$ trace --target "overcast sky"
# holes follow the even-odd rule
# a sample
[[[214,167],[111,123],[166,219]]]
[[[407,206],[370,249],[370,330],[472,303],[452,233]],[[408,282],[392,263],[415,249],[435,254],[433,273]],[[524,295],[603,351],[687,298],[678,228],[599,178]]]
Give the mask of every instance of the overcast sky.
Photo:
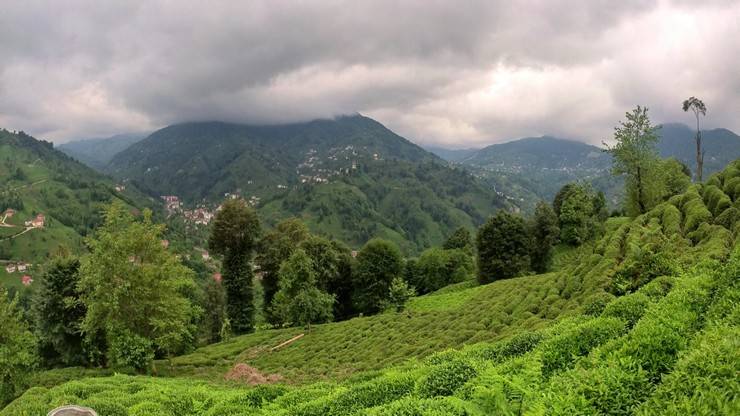
[[[693,94],[703,99],[708,107],[706,127],[723,126],[740,133],[740,1],[618,1],[612,0],[542,1],[276,1],[55,1],[3,0],[0,9],[0,126],[24,131],[60,143],[71,139],[156,129],[179,121],[216,120],[262,123],[297,121],[357,112],[373,117],[414,142],[459,147],[478,146],[519,137],[550,134],[596,143],[608,138],[624,112],[638,104],[649,106],[654,121],[693,121],[681,108],[682,100]]]

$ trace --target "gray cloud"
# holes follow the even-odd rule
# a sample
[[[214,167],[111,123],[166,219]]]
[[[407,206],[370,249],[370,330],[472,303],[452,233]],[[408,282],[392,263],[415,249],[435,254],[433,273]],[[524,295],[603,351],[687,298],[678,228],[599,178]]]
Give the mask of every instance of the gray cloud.
[[[266,1],[238,2],[130,1],[112,2],[78,1],[52,2],[6,1],[0,16],[0,125],[61,142],[74,138],[158,128],[178,121],[214,119],[266,123],[303,120],[355,112],[366,113],[416,142],[466,147],[529,135],[555,134],[597,143],[606,138],[625,111],[637,104],[650,106],[655,121],[689,120],[679,105],[688,94],[703,97],[710,108],[706,124],[740,130],[740,78],[735,74],[740,60],[740,3],[729,1],[706,2],[699,6],[689,1],[462,1]]]

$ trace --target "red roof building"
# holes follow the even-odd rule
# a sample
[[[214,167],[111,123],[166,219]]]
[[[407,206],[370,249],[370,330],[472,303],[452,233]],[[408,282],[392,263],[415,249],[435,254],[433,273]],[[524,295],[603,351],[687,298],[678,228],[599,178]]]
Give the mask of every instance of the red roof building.
[[[21,277],[21,281],[24,286],[29,286],[33,281],[32,277],[29,275],[24,275]]]

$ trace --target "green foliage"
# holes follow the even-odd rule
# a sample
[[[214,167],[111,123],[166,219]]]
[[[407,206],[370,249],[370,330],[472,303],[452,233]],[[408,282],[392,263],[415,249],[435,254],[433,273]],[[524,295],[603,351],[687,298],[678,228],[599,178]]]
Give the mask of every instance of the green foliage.
[[[470,253],[474,250],[472,237],[470,231],[464,227],[460,227],[446,240],[442,248],[446,250],[456,249],[460,249]]]
[[[668,158],[660,162],[660,173],[665,184],[664,194],[663,198],[667,199],[673,196],[682,194],[691,184],[691,174],[689,169],[685,164],[674,158]]]
[[[586,300],[583,310],[583,313],[590,316],[597,316],[601,314],[609,303],[613,301],[616,298],[613,294],[601,291],[594,294]]]
[[[36,362],[36,357],[34,353],[34,338],[23,321],[15,299],[9,300],[5,289],[0,288],[0,406],[9,402],[26,387],[25,383]]]
[[[613,157],[613,174],[626,176],[626,198],[625,205],[630,215],[635,216],[646,212],[660,202],[664,192],[664,186],[659,169],[660,165],[655,146],[658,141],[657,128],[652,125],[647,113],[647,108],[638,106],[631,112],[626,113],[626,121],[620,121],[620,126],[615,128],[614,139],[616,144],[612,146],[607,145],[607,150]]]
[[[262,275],[263,299],[263,308],[268,321],[271,322],[276,322],[276,317],[271,315],[271,311],[272,301],[275,294],[279,289],[279,271],[283,261],[288,259],[297,246],[304,240],[310,236],[307,227],[299,219],[287,219],[277,224],[274,230],[264,235],[258,243],[257,255],[255,261],[260,268]]]
[[[740,386],[737,375],[740,370],[740,361],[736,358],[740,345],[740,330],[735,326],[722,325],[708,330],[696,338],[691,349],[679,359],[673,372],[666,376],[662,383],[655,392],[634,414],[645,415],[651,414],[671,415],[675,414],[734,415],[740,413],[740,405],[736,399]]]
[[[650,298],[644,294],[640,292],[620,297],[607,304],[601,316],[606,317],[614,317],[626,322],[628,328],[632,328],[643,315],[651,302]]]
[[[87,313],[82,324],[82,329],[91,345],[97,345],[99,336],[105,338],[109,346],[127,344],[121,336],[135,335],[136,348],[146,348],[141,340],[147,340],[150,350],[145,356],[152,356],[155,349],[167,354],[180,351],[193,342],[195,327],[191,324],[199,312],[185,295],[194,288],[192,271],[182,266],[176,256],[168,252],[161,243],[162,226],[153,224],[149,213],[145,212],[143,220],[137,222],[122,204],[114,202],[105,213],[105,223],[88,242],[90,254],[84,257],[80,269],[80,288]],[[110,348],[106,355],[112,364],[121,353]]]
[[[372,239],[359,252],[357,256],[356,268],[353,273],[354,301],[358,311],[365,313],[374,313],[380,311],[388,299],[391,282],[403,272],[403,259],[397,246],[389,241],[378,239]]]
[[[253,276],[251,258],[260,234],[260,225],[256,212],[240,199],[232,199],[225,202],[215,218],[208,244],[215,253],[223,256],[223,281],[227,297],[227,315],[234,333],[239,334],[250,332],[254,329],[254,313],[252,280]]]
[[[151,340],[140,335],[130,330],[114,328],[108,331],[107,335],[108,349],[108,363],[112,368],[121,369],[132,369],[139,372],[148,370],[154,358],[154,346]]]
[[[432,248],[423,252],[417,261],[410,267],[406,277],[410,284],[414,286],[419,293],[423,294],[435,291],[450,284],[462,282],[472,277],[474,273],[474,263],[470,254],[462,249],[448,249]]]
[[[597,224],[593,202],[595,197],[591,188],[585,185],[571,184],[563,188],[558,218],[560,229],[560,240],[570,245],[577,246],[582,244],[594,236]]]
[[[492,217],[479,229],[477,237],[478,267],[478,280],[482,283],[487,283],[492,281],[514,277],[523,273],[528,269],[530,263],[529,250],[530,244],[525,222],[522,218],[504,211],[500,211]]]
[[[395,277],[391,283],[389,290],[389,304],[395,308],[396,312],[401,312],[404,310],[407,300],[416,295],[414,288],[409,286],[407,282],[402,277]]]
[[[81,325],[86,313],[86,308],[80,298],[80,293],[77,287],[80,279],[79,273],[80,261],[75,257],[67,256],[54,258],[46,267],[46,271],[40,282],[40,288],[34,293],[33,302],[33,314],[34,332],[38,342],[39,355],[46,365],[60,365],[71,366],[85,364],[87,360],[83,348],[83,335],[81,331]]]
[[[422,397],[430,398],[440,396],[449,396],[454,394],[454,392],[477,374],[477,370],[470,363],[463,359],[453,359],[432,367],[428,374],[421,378],[417,387],[417,393]]]
[[[204,321],[203,326],[206,332],[206,338],[210,343],[222,341],[222,336],[221,332],[227,319],[226,312],[226,294],[222,284],[212,279],[205,285],[204,292]]]
[[[538,203],[535,209],[534,215],[529,226],[532,240],[531,265],[532,269],[538,273],[543,273],[547,271],[551,264],[553,253],[553,247],[557,242],[559,237],[560,231],[558,224],[558,218],[552,208],[545,201]]]
[[[281,318],[283,322],[302,325],[308,325],[309,331],[311,323],[319,323],[331,320],[333,304],[335,300],[333,296],[319,289],[317,278],[312,261],[303,249],[297,249],[282,266],[279,273],[280,288],[274,299],[273,306],[276,311],[275,315]]]
[[[572,366],[577,358],[587,355],[593,348],[624,332],[626,324],[623,320],[611,317],[595,318],[571,330],[545,341],[541,347],[542,373],[543,377],[548,378],[556,373]]]

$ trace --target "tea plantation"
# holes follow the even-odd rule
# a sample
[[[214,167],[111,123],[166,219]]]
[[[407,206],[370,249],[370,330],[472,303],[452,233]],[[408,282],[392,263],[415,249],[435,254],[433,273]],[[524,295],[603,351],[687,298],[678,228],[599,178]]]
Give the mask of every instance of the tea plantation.
[[[42,415],[55,406],[72,403],[94,407],[102,415],[512,415],[667,414],[740,415],[740,246],[735,242],[740,229],[740,160],[716,175],[636,219],[610,219],[604,237],[591,246],[558,254],[557,272],[500,281],[481,287],[463,283],[411,301],[407,310],[314,327],[312,332],[279,350],[270,349],[302,332],[296,329],[262,331],[199,349],[193,353],[157,363],[157,377],[109,375],[31,389],[4,409],[0,415]],[[246,363],[264,372],[281,374],[282,383],[247,387],[225,382],[222,375],[236,363]],[[74,370],[63,370],[52,375],[60,382]]]

